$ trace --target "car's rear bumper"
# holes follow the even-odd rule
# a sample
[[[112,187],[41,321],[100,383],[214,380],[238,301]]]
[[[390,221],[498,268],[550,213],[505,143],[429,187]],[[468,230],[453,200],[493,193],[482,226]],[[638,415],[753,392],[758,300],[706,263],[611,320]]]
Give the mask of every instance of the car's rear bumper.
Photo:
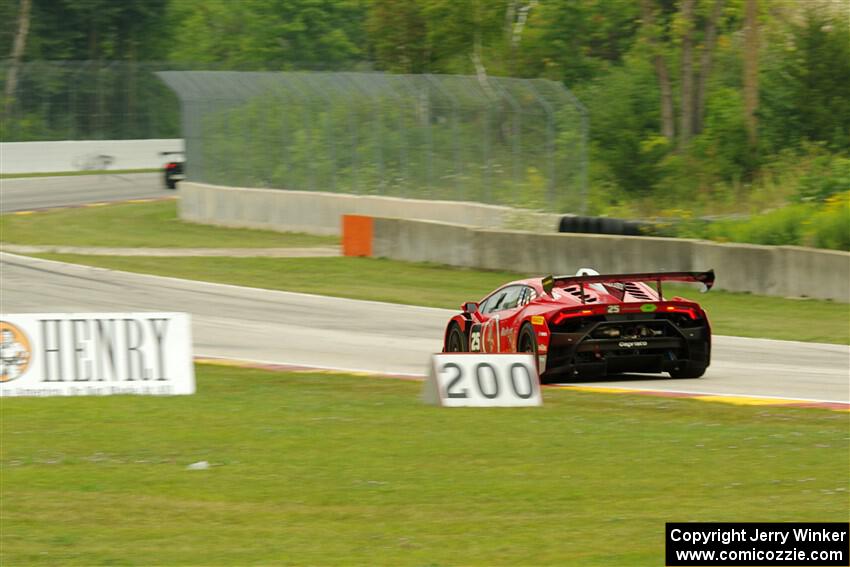
[[[707,327],[680,329],[671,327],[668,336],[652,337],[632,337],[603,339],[591,338],[591,332],[561,333],[552,333],[547,354],[545,376],[588,377],[598,377],[612,374],[633,372],[648,373],[674,372],[686,366],[708,366],[710,362],[710,335]]]

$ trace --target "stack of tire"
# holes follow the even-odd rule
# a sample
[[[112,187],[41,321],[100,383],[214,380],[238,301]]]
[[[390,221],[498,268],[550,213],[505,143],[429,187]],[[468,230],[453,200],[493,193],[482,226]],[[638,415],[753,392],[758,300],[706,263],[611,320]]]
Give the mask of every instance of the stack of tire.
[[[559,233],[578,233],[601,234],[631,236],[645,236],[651,234],[651,223],[644,221],[638,221],[604,217],[570,216],[562,217],[559,224]]]

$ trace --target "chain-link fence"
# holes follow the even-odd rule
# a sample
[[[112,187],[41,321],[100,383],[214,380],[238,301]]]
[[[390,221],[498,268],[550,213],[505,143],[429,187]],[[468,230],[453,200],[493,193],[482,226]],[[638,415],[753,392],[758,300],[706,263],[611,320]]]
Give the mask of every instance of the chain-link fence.
[[[187,142],[188,178],[218,184],[478,201],[557,210],[582,210],[587,186],[587,112],[561,83],[492,77],[313,72],[174,71],[176,64],[85,61],[29,61],[20,65],[13,95],[2,100],[2,141],[177,138],[183,135]],[[6,93],[9,61],[0,63],[0,93]]]
[[[2,104],[2,142],[20,141],[179,138],[179,102],[173,93],[153,72],[175,66],[170,64],[90,61],[34,61],[22,63],[18,69],[16,85],[8,99],[3,96],[7,90],[9,61],[0,62],[0,97]]]
[[[468,200],[556,210],[582,210],[586,195],[588,118],[585,109],[560,82],[491,77],[428,75],[394,75],[378,73],[169,71],[157,73],[181,97],[182,127],[187,149],[187,171],[189,179],[224,185],[387,195],[432,199]]]

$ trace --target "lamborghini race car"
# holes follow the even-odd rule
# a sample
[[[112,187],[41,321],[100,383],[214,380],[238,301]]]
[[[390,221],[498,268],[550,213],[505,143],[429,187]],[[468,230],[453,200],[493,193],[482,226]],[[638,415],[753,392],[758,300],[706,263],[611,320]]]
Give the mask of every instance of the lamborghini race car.
[[[548,276],[510,282],[494,291],[479,302],[468,302],[461,305],[462,312],[450,320],[445,331],[443,352],[530,353],[536,358],[542,382],[558,378],[597,377],[627,372],[656,373],[667,372],[674,378],[700,378],[710,363],[711,336],[708,318],[698,303],[680,297],[664,298],[662,282],[692,282],[702,284],[704,292],[711,288],[715,279],[715,272],[680,272],[601,275],[590,269],[582,269],[574,276]]]

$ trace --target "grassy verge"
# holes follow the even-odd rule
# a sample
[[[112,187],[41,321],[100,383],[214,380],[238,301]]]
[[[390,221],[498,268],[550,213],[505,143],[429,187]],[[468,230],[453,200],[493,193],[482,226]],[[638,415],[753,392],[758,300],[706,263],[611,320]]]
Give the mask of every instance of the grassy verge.
[[[457,309],[463,301],[478,299],[496,287],[519,276],[513,273],[464,270],[435,265],[409,263],[380,259],[342,257],[338,258],[287,258],[281,262],[260,258],[216,258],[210,263],[199,257],[181,258],[128,257],[111,256],[105,257],[59,254],[39,254],[38,257],[120,270],[256,287],[404,304]]]
[[[670,296],[677,293],[699,302],[707,311],[715,333],[736,336],[842,344],[850,345],[850,304],[819,300],[807,300],[778,298],[740,293],[728,293],[720,291],[712,291],[706,294],[695,293],[676,286],[669,286],[669,290],[665,289],[665,295]]]
[[[849,464],[846,414],[817,410],[725,406],[696,401],[546,390],[543,408],[449,410],[422,405],[418,400],[419,384],[393,380],[317,374],[288,374],[199,365],[197,395],[171,398],[95,398],[3,399],[2,423],[2,563],[12,565],[237,565],[260,564],[327,565],[662,565],[665,521],[847,521],[847,472]],[[185,470],[188,464],[204,460],[213,465],[207,470]]]
[[[137,169],[96,170],[67,171],[59,172],[12,173],[0,174],[0,179],[30,178],[39,177],[70,176],[93,175],[112,175],[123,174],[144,173],[161,172],[163,168],[141,168]]]
[[[234,247],[243,248],[262,247],[295,247],[338,244],[339,238],[259,230],[223,228],[180,221],[177,215],[177,203],[173,201],[158,201],[146,203],[118,204],[47,211],[29,215],[3,215],[0,219],[0,240],[11,244],[127,247]]]
[[[118,257],[40,254],[39,257],[120,270],[272,289],[454,309],[465,301],[478,300],[502,283],[525,276],[515,273],[465,270],[436,265],[407,263],[383,259],[353,258],[186,258]],[[665,286],[665,296],[679,294],[699,301],[708,311],[715,333],[751,337],[850,344],[850,305],[825,301],[788,299],[713,291],[702,295],[692,288]]]

